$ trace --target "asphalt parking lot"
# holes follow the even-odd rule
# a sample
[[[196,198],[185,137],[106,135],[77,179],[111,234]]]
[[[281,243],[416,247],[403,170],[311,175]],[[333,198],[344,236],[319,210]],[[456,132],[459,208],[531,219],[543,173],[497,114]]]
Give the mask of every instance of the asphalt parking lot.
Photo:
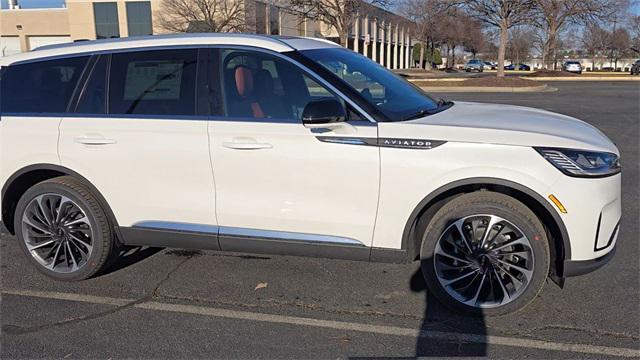
[[[53,282],[41,275],[27,263],[14,238],[4,234],[0,237],[1,315],[2,330],[0,356],[6,358],[290,358],[398,357],[433,356],[487,356],[499,358],[581,358],[640,357],[640,263],[639,164],[640,82],[550,82],[559,91],[551,93],[477,93],[433,94],[448,99],[513,104],[540,108],[578,117],[598,127],[616,142],[622,153],[624,217],[615,258],[601,271],[568,280],[563,291],[550,282],[531,306],[516,314],[497,318],[469,318],[450,313],[427,294],[416,264],[383,264],[290,257],[241,255],[210,252],[144,249],[125,255],[110,273],[79,283]]]

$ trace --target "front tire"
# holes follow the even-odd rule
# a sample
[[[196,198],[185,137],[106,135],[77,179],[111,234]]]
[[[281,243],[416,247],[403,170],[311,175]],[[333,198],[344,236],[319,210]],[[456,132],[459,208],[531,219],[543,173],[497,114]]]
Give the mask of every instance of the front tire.
[[[459,196],[445,204],[433,217],[423,235],[421,253],[421,268],[431,293],[441,302],[453,310],[476,315],[482,314],[491,316],[507,314],[520,310],[530,303],[541,290],[549,271],[550,255],[545,229],[532,211],[519,201],[503,194],[486,191],[480,191]]]
[[[56,280],[75,281],[87,279],[105,268],[117,248],[108,218],[94,195],[83,185],[72,177],[65,176],[43,181],[28,189],[18,202],[14,224],[20,246],[32,263],[39,271]]]

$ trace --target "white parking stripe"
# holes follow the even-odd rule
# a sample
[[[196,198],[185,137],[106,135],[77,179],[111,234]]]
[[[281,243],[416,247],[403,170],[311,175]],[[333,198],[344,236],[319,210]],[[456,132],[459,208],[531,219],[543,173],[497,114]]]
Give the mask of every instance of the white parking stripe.
[[[640,357],[640,350],[584,344],[577,344],[561,343],[530,339],[484,335],[431,331],[391,326],[372,325],[368,324],[326,320],[240,311],[201,306],[186,305],[157,302],[144,302],[133,306],[137,308],[158,311],[182,313],[223,318],[300,326],[306,326],[389,335],[398,336],[414,337],[453,342],[461,342],[527,348],[555,351],[636,358]],[[105,305],[122,306],[135,300],[126,299],[67,293],[24,290],[2,290],[2,294],[81,302]]]

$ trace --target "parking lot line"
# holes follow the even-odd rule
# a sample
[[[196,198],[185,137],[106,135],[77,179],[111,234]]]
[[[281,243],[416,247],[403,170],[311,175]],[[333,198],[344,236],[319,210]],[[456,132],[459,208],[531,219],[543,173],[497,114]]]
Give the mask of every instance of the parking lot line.
[[[158,302],[152,301],[135,304],[132,307],[148,310],[179,313],[251,321],[300,326],[306,326],[397,336],[420,338],[452,342],[460,342],[526,348],[576,353],[637,358],[640,357],[640,350],[584,344],[561,343],[530,339],[520,338],[435,331],[428,331],[417,329],[337,321],[240,311],[209,307]],[[132,303],[135,299],[127,299],[68,293],[12,289],[14,290],[1,290],[2,294],[89,303],[102,305],[123,306]]]

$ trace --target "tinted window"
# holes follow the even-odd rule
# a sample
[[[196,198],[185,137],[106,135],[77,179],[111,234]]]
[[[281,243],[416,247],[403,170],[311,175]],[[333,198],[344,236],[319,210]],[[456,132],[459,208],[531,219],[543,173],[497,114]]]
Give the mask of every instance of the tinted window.
[[[95,25],[96,31],[96,36],[98,39],[111,38],[116,38],[120,37],[118,18],[117,2],[97,2],[93,4]]]
[[[231,117],[252,118],[275,118],[301,121],[302,113],[306,105],[311,101],[334,97],[327,89],[309,77],[300,69],[289,62],[265,53],[230,50],[222,51],[222,62],[226,115]]]
[[[150,2],[144,1],[142,2],[126,2],[126,6],[128,30],[128,35],[133,36],[152,35],[152,22]]]
[[[349,50],[341,48],[327,48],[323,49],[300,51],[303,56],[319,65],[340,79],[345,84],[361,94],[364,99],[392,121],[400,121],[428,115],[433,112],[445,109],[419,89],[415,87],[403,79],[376,63],[363,56]]]
[[[107,68],[109,59],[109,55],[102,55],[94,65],[90,78],[85,87],[82,91],[76,112],[86,114],[106,114],[106,84]]]
[[[165,50],[121,53],[112,55],[109,89],[109,113],[114,114],[187,115],[195,115],[195,102],[197,50],[193,49],[183,50]]]
[[[9,66],[3,74],[1,82],[1,100],[0,111],[10,113],[61,113],[66,112],[68,104],[89,57],[70,58],[36,62]]]

